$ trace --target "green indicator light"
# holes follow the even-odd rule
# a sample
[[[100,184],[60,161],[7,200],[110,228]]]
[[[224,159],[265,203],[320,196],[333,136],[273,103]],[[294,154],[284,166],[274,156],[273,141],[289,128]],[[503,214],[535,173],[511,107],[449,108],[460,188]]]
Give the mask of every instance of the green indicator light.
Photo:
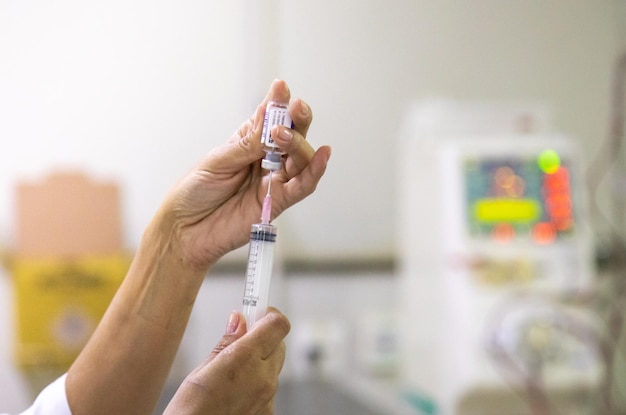
[[[560,167],[561,163],[559,155],[553,150],[545,150],[539,155],[538,159],[538,163],[539,167],[544,173],[548,174],[552,174],[556,172]]]

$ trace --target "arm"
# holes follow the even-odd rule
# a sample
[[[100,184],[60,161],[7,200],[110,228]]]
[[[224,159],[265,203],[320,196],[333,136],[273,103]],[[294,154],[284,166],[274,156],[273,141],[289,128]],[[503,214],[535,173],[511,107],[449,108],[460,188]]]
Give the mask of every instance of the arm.
[[[155,406],[178,348],[198,291],[208,269],[225,253],[248,242],[249,225],[258,219],[268,175],[260,167],[259,159],[264,155],[260,142],[265,102],[269,100],[289,101],[290,94],[285,82],[275,80],[262,104],[225,145],[215,149],[170,192],[146,230],[132,264],[124,281],[92,337],[68,372],[66,382],[67,398],[73,414],[150,414]],[[304,139],[313,115],[301,100],[294,100],[289,108],[295,128],[276,131],[275,141],[288,153],[283,170],[272,176],[273,217],[313,192],[324,172],[330,155],[330,148],[322,147],[315,152]]]

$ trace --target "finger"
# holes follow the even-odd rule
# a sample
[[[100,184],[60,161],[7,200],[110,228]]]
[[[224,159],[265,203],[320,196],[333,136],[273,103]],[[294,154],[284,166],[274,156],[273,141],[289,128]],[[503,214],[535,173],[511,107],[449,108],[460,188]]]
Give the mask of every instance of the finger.
[[[281,203],[285,204],[280,206],[283,210],[292,205],[300,201],[312,193],[316,188],[321,178],[325,173],[329,159],[331,155],[331,148],[328,146],[321,146],[315,153],[306,167],[297,175],[292,178],[282,186]]]
[[[289,89],[285,82],[281,80],[274,80],[271,85],[266,95],[249,120],[242,124],[235,134],[231,138],[232,141],[236,141],[248,134],[248,132],[253,126],[256,130],[258,126],[262,127],[262,123],[264,119],[265,112],[268,101],[287,102],[288,104],[290,95]],[[258,134],[260,138],[261,131],[259,128]]]
[[[284,341],[281,341],[279,347],[276,348],[265,361],[265,363],[269,364],[268,370],[270,375],[270,379],[273,379],[270,389],[268,390],[269,394],[265,399],[269,399],[268,402],[257,414],[263,414],[274,415],[274,399],[279,388],[279,382],[278,378],[284,364],[286,352],[286,346]]]
[[[276,376],[279,375],[284,365],[286,354],[286,344],[284,339],[275,350],[269,355],[267,360],[271,359],[272,361]]]
[[[274,140],[284,152],[288,154],[286,161],[285,167],[288,177],[292,177],[296,175],[308,165],[315,152],[315,151],[306,139],[298,131],[282,126],[277,126],[272,129],[271,133]]]
[[[272,399],[258,412],[254,415],[274,415],[274,399]]]
[[[265,108],[263,105],[259,105],[248,120],[241,124],[234,134],[229,138],[228,142],[235,142],[248,135],[251,130],[257,130],[261,120],[263,119]],[[260,135],[260,130],[258,132]]]
[[[274,308],[269,308],[267,314],[257,322],[254,326],[242,340],[253,344],[260,355],[261,359],[265,360],[277,350],[290,330],[290,322],[284,315]]]
[[[264,108],[269,101],[274,101],[278,102],[289,103],[290,99],[290,92],[289,88],[287,84],[284,80],[275,79],[271,84],[269,89],[263,101],[262,102]]]
[[[262,146],[260,142],[266,106],[269,101],[285,102],[289,102],[290,98],[290,91],[285,81],[281,80],[274,80],[260,106],[258,106],[253,115],[248,121],[244,122],[232,137],[228,141],[226,147],[220,148],[222,157],[216,157],[215,160],[209,159],[209,163],[208,167],[204,165],[201,167],[205,170],[221,169],[225,167],[229,167],[233,170],[238,170],[255,161],[263,156]],[[216,166],[217,162],[223,162]],[[240,162],[235,165],[234,162]]]
[[[246,321],[242,314],[236,311],[232,311],[229,318],[226,328],[225,333],[212,351],[207,359],[207,362],[212,361],[216,356],[246,333]]]
[[[211,151],[205,159],[200,165],[200,169],[217,173],[232,172],[236,172],[256,161],[264,155],[260,139],[262,130],[264,107],[260,105],[251,119],[235,133],[227,143]]]
[[[294,129],[298,131],[305,138],[312,121],[313,117],[312,112],[310,106],[300,99],[296,97],[291,103],[289,107],[290,115],[294,125]]]

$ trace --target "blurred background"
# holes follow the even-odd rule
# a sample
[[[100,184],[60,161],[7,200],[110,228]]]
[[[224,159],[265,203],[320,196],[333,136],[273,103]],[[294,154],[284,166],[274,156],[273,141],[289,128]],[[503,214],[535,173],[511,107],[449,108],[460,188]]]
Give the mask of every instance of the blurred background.
[[[225,141],[252,112],[274,78],[286,79],[294,97],[304,98],[315,111],[308,138],[313,145],[331,144],[332,162],[316,193],[278,219],[279,235],[271,301],[288,315],[293,325],[276,410],[278,414],[531,414],[626,413],[622,333],[626,221],[626,166],[621,147],[624,137],[626,57],[626,0],[429,1],[425,0],[291,2],[278,0],[184,1],[0,1],[0,250],[3,260],[0,283],[0,410],[16,413],[27,407],[42,386],[64,370],[89,334],[116,287],[148,221],[171,186],[209,150]],[[221,336],[230,310],[240,308],[246,257],[245,247],[225,257],[207,276],[163,397],[165,403],[185,374],[201,362]]]

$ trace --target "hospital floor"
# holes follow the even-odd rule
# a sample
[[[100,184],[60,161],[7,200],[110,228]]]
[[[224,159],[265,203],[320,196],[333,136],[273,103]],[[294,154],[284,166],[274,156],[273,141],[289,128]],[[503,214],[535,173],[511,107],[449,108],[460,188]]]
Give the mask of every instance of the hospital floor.
[[[287,382],[281,385],[277,394],[275,411],[275,415],[384,415],[377,412],[372,411],[353,398],[338,390],[336,386],[325,382],[312,380],[308,381]]]
[[[304,381],[289,381],[281,383],[275,401],[275,415],[384,415],[378,412],[374,412],[350,396],[340,391],[332,384],[323,381],[308,380]],[[175,388],[165,390],[159,406],[154,414],[162,414],[166,404],[175,392]]]

